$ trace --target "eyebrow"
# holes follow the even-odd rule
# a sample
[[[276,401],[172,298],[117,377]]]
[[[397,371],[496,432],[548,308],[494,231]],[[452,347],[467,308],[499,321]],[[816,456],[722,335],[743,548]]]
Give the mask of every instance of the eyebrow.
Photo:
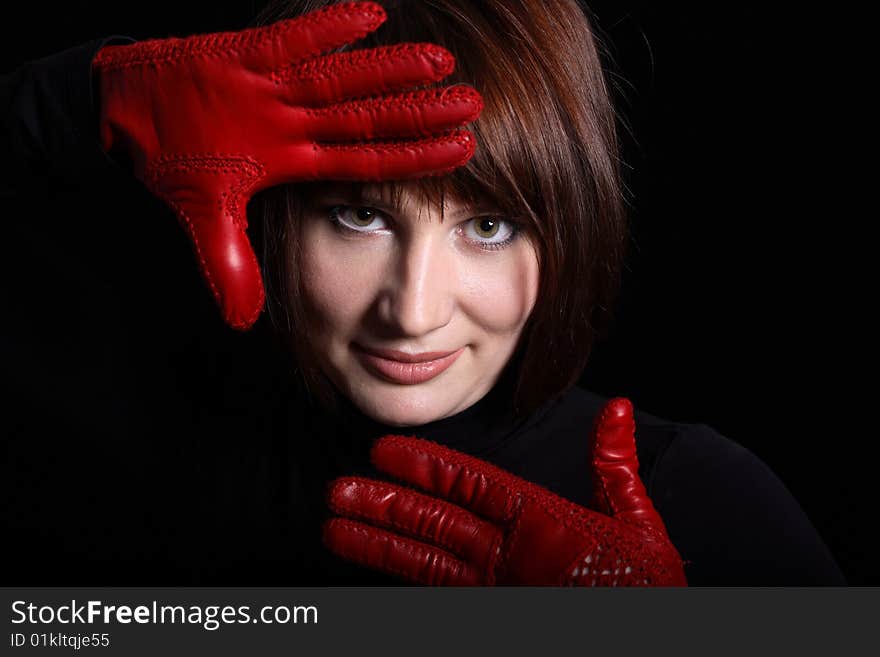
[[[318,190],[315,195],[315,199],[340,200],[352,205],[360,205],[372,207],[387,212],[395,214],[403,214],[403,208],[392,200],[377,194],[373,193],[361,186],[356,188],[335,186]],[[449,219],[455,220],[464,216],[474,216],[482,214],[501,214],[498,210],[491,205],[483,203],[484,204],[463,204],[457,211],[449,212],[444,210],[442,214],[442,220]]]

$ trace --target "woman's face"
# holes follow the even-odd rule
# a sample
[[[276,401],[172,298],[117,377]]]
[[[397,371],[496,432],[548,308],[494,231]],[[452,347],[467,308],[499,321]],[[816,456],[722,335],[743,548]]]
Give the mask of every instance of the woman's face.
[[[365,414],[384,423],[400,426],[422,424],[458,413],[481,399],[493,386],[514,351],[523,328],[536,302],[540,263],[530,239],[490,207],[469,207],[446,198],[443,206],[425,201],[415,185],[404,185],[395,196],[383,185],[352,186],[340,184],[322,186],[306,207],[301,234],[303,284],[310,342],[327,377]]]

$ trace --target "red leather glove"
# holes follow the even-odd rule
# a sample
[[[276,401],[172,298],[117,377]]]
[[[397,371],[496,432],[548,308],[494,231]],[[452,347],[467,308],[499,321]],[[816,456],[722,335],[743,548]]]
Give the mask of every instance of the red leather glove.
[[[392,436],[383,437],[373,446],[372,459],[378,469],[429,493],[424,494],[396,484],[356,477],[340,478],[330,485],[328,499],[331,510],[345,518],[332,518],[324,525],[324,541],[330,550],[343,558],[417,583],[433,585],[485,585],[686,586],[682,562],[638,476],[632,407],[628,399],[611,399],[597,419],[592,434],[592,459],[596,510],[587,509],[479,459],[421,439]]]
[[[248,199],[264,188],[283,183],[316,179],[387,180],[445,173],[467,162],[476,147],[472,135],[465,130],[447,131],[477,118],[483,104],[477,91],[465,86],[399,93],[443,78],[453,70],[455,60],[445,49],[429,44],[407,44],[319,56],[369,34],[385,20],[384,10],[372,2],[338,4],[291,20],[245,31],[148,41],[101,49],[92,64],[100,89],[100,132],[104,150],[127,154],[139,179],[174,210],[192,241],[204,276],[230,326],[244,330],[255,322],[263,306],[264,292],[257,260],[246,235]]]

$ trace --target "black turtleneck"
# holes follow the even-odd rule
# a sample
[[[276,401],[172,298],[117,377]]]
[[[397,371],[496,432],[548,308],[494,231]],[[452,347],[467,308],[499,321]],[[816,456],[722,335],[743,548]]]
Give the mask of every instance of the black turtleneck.
[[[706,426],[675,423],[636,411],[636,437],[641,477],[686,565],[686,573],[691,585],[844,585],[838,566],[806,515],[779,479],[754,454]],[[333,414],[314,414],[312,436],[319,441],[324,460],[319,480],[350,474],[386,478],[367,462],[370,443],[385,434],[411,435],[426,438],[482,458],[586,507],[590,504],[591,483],[587,440],[595,417],[607,399],[576,387],[520,422],[511,417],[505,395],[496,389],[475,405],[453,416],[418,427],[393,427],[370,420],[347,402]],[[332,583],[398,583],[343,563],[317,547],[321,554],[312,571],[317,578]],[[323,508],[314,521],[328,517],[318,497],[312,503]],[[314,490],[323,490],[323,483],[313,480]]]

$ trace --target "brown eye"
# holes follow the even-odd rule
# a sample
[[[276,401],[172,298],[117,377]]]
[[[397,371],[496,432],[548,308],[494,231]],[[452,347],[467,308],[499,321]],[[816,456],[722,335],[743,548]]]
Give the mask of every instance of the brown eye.
[[[470,219],[462,224],[465,238],[476,247],[485,250],[498,250],[506,247],[515,239],[519,231],[519,225],[510,220],[496,216],[483,216]]]
[[[497,219],[486,217],[473,219],[474,224],[474,228],[477,235],[482,238],[490,238],[495,236],[498,232],[501,222]]]
[[[356,225],[364,227],[369,225],[374,221],[375,213],[372,209],[364,207],[359,207],[353,214],[352,220]]]
[[[329,212],[329,218],[339,229],[360,233],[373,233],[383,230],[388,227],[385,215],[373,208],[361,206],[351,206],[339,205],[331,208]]]

